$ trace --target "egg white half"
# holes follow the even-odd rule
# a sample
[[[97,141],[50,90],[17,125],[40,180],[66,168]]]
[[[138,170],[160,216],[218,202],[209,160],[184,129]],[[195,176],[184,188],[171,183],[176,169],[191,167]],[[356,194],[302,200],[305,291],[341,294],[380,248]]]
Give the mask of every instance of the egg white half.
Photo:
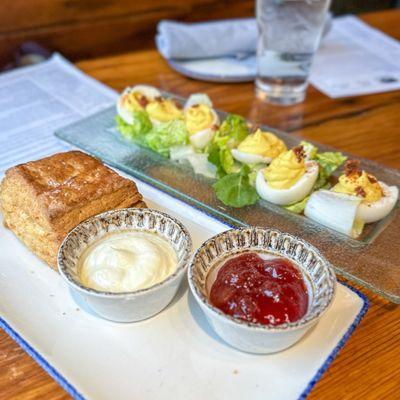
[[[399,191],[396,186],[389,186],[384,183],[380,181],[378,182],[381,187],[383,192],[383,196],[378,201],[369,203],[361,203],[357,210],[357,218],[367,223],[375,222],[382,219],[388,215],[392,210],[396,204],[398,199]]]
[[[263,169],[259,170],[256,177],[256,189],[260,197],[272,203],[280,205],[287,205],[295,203],[303,199],[310,193],[318,177],[319,166],[317,162],[313,161],[309,161],[305,163],[306,169],[306,173],[291,187],[287,189],[279,189],[271,188],[265,179],[263,173]]]
[[[232,148],[231,153],[234,159],[242,163],[249,164],[257,164],[261,163],[268,164],[272,161],[272,157],[265,157],[257,154],[253,154],[241,151],[237,149],[233,149]]]
[[[209,143],[210,143],[214,136],[216,131],[215,131],[214,127],[215,125],[219,125],[219,118],[216,112],[212,109],[211,110],[211,111],[213,115],[213,121],[210,127],[203,130],[197,132],[193,134],[189,135],[189,140],[192,145],[196,148],[198,149],[202,149]]]
[[[129,109],[125,107],[123,103],[122,104],[123,95],[126,94],[127,89],[125,89],[125,90],[118,99],[117,102],[116,109],[117,107],[117,112],[121,119],[128,124],[132,124],[133,122],[133,117],[132,113]]]
[[[148,85],[137,85],[131,88],[132,93],[133,92],[138,92],[142,94],[146,97],[152,100],[153,100],[157,97],[161,97],[161,92],[156,88],[152,86]]]
[[[185,111],[192,106],[198,104],[203,104],[211,108],[212,108],[213,105],[211,100],[207,94],[201,93],[197,93],[190,95],[190,96],[187,100],[184,106],[184,111]]]

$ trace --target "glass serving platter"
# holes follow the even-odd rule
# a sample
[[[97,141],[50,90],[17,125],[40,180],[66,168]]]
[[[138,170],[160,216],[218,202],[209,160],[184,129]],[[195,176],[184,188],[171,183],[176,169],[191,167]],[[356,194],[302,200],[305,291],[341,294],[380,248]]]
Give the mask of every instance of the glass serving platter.
[[[396,303],[400,303],[400,218],[399,205],[383,220],[366,226],[360,238],[353,239],[319,224],[301,215],[295,214],[283,208],[261,200],[257,204],[238,209],[226,206],[218,200],[211,185],[215,180],[194,173],[190,165],[169,160],[150,150],[142,148],[126,141],[119,134],[115,126],[116,107],[111,107],[94,115],[56,131],[56,136],[101,159],[106,163],[121,170],[170,194],[234,227],[245,226],[269,226],[301,237],[319,248],[332,263],[339,274],[367,288]],[[359,158],[362,167],[387,184],[400,186],[400,172],[383,166],[372,161],[352,156],[347,154],[349,158]],[[300,139],[264,125],[262,129],[274,132],[290,147],[297,145]],[[311,141],[322,151],[333,151],[330,147]],[[162,94],[184,102],[183,98],[167,93]],[[227,113],[218,111],[220,118],[224,119]]]

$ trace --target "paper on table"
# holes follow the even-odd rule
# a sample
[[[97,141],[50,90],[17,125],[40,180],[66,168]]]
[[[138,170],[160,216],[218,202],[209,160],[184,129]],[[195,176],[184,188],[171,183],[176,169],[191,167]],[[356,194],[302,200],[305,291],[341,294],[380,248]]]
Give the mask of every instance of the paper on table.
[[[353,16],[343,16],[335,19],[331,30],[323,42],[315,57],[310,78],[312,84],[325,94],[333,98],[361,95],[395,90],[400,89],[400,43],[394,39],[375,29]]]
[[[112,104],[117,96],[116,92],[86,75],[58,54],[55,54],[47,61],[37,65],[18,69],[0,75],[0,174],[10,166],[55,153],[67,150],[71,148],[52,135],[56,129],[94,113]]]

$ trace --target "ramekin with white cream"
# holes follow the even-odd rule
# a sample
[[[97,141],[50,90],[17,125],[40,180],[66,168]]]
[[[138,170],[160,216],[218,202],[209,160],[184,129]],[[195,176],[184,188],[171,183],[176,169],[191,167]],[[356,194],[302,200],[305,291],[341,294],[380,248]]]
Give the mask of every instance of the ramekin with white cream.
[[[186,270],[192,248],[192,243],[189,233],[181,223],[169,215],[155,210],[127,208],[129,209],[113,210],[97,215],[81,223],[68,234],[60,247],[58,255],[58,266],[60,273],[74,292],[83,298],[98,315],[104,318],[119,322],[132,322],[146,319],[158,313],[168,305],[175,295]]]

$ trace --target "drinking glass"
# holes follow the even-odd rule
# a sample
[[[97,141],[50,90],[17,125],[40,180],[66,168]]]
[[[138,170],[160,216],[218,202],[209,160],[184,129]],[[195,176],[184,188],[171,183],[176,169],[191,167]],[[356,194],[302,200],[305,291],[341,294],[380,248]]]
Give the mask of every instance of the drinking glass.
[[[257,0],[256,9],[257,22],[259,31],[257,51],[257,64],[258,70],[255,83],[257,97],[265,101],[286,105],[298,103],[304,101],[308,80],[309,72],[314,54],[318,47],[331,0]]]

